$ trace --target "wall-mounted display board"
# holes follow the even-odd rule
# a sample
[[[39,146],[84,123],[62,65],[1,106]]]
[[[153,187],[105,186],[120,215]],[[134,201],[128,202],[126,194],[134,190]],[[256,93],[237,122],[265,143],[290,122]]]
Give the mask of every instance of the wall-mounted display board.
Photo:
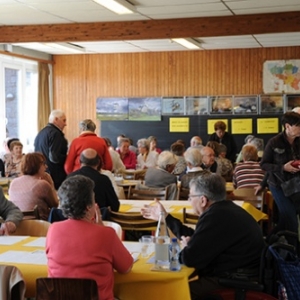
[[[187,147],[189,146],[190,140],[193,136],[197,135],[201,137],[204,145],[208,141],[209,135],[214,132],[213,127],[214,123],[219,120],[223,120],[226,121],[228,130],[227,131],[233,134],[239,150],[244,144],[244,139],[248,134],[252,134],[257,137],[263,139],[266,146],[268,140],[281,130],[280,120],[283,114],[274,114],[271,116],[267,114],[264,115],[251,115],[252,125],[249,121],[249,116],[245,115],[207,115],[179,116],[174,117],[170,116],[162,116],[161,121],[157,122],[152,122],[146,121],[142,122],[130,121],[103,121],[100,126],[101,130],[100,134],[101,136],[110,138],[114,146],[116,146],[116,139],[118,135],[123,134],[128,137],[133,139],[134,145],[136,145],[137,140],[141,138],[146,138],[152,135],[156,136],[158,141],[158,147],[162,149],[169,149],[170,145],[180,138],[185,141]],[[273,129],[271,133],[266,131],[262,132],[261,119],[267,121],[270,117]],[[178,128],[187,129],[186,118],[189,120],[189,132],[179,132]],[[176,124],[171,120],[176,118]],[[182,123],[179,119],[183,119]]]

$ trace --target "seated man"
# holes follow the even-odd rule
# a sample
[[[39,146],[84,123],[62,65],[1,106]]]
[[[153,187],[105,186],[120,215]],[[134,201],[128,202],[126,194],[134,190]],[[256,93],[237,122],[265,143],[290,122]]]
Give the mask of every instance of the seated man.
[[[195,268],[199,276],[197,280],[190,282],[190,291],[192,300],[198,299],[210,292],[221,287],[218,282],[218,278],[227,278],[244,277],[251,280],[257,278],[258,276],[261,253],[265,245],[262,233],[260,228],[251,215],[242,208],[231,201],[225,200],[226,194],[225,181],[221,176],[213,173],[206,172],[192,180],[190,184],[190,193],[189,200],[196,214],[200,216],[195,230],[183,225],[180,221],[167,213],[161,203],[157,201],[156,205],[146,206],[141,210],[142,215],[146,218],[157,220],[161,210],[165,210],[167,224],[171,231],[179,238],[181,238],[183,247],[180,253],[180,262],[189,267]]]
[[[211,147],[205,146],[200,150],[202,157],[202,162],[201,167],[203,170],[207,170],[213,173],[221,174],[220,173],[220,169],[219,171],[218,165],[215,159],[215,155],[214,151]]]
[[[12,202],[7,200],[4,195],[2,188],[1,186],[0,188],[0,216],[4,221],[4,223],[0,224],[1,225],[0,230],[0,235],[8,235],[14,232],[15,232],[16,229],[21,220],[23,219],[23,215],[19,208],[12,203]]]

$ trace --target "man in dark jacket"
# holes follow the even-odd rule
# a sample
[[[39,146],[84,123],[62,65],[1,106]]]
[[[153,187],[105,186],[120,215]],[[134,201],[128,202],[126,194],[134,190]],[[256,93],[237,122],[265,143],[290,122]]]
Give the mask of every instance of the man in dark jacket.
[[[64,168],[64,164],[66,159],[68,147],[68,141],[64,138],[63,130],[66,125],[66,117],[64,112],[60,110],[53,110],[49,117],[49,123],[40,131],[35,139],[34,145],[36,152],[41,152],[46,158],[47,167],[50,174],[53,180],[56,189],[60,188],[59,187],[66,177],[66,174]]]
[[[166,221],[169,228],[182,242],[183,249],[180,253],[180,262],[190,267],[195,268],[199,276],[197,280],[190,282],[191,300],[198,299],[215,289],[222,288],[218,282],[218,278],[239,278],[243,277],[250,280],[257,279],[259,270],[260,258],[263,249],[265,245],[261,229],[252,216],[242,208],[231,201],[226,200],[226,194],[225,181],[221,176],[214,173],[206,172],[190,181],[190,191],[189,200],[196,214],[200,216],[195,230],[182,224],[180,220],[176,219],[166,212]],[[160,210],[165,210],[163,206],[157,201],[157,205],[146,206],[142,209],[142,213],[145,218],[158,219]]]

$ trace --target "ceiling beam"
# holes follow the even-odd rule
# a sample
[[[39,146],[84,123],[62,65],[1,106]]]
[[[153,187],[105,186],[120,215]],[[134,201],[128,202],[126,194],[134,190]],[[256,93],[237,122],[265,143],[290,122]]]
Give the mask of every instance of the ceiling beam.
[[[249,15],[242,15],[215,17],[176,19],[116,22],[84,23],[60,24],[44,25],[0,26],[0,43],[33,42],[61,42],[96,41],[134,40],[147,39],[157,39],[187,37],[203,37],[258,34],[293,32],[300,32],[300,12],[287,12],[283,13],[276,13]]]

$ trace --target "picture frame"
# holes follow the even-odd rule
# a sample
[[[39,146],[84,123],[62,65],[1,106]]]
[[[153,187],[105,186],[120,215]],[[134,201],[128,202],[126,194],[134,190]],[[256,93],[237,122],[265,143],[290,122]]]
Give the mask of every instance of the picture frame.
[[[100,97],[96,99],[96,117],[98,120],[105,121],[119,121],[128,120],[128,98],[104,98]]]
[[[296,107],[300,107],[300,94],[296,95],[286,95],[286,102],[285,109],[286,113],[288,111],[292,111],[292,109]]]
[[[272,114],[283,113],[285,109],[284,108],[284,95],[272,94],[268,94],[270,95],[261,95],[259,96],[260,110],[260,114]]]
[[[232,114],[233,96],[231,95],[229,96],[211,96],[209,97],[210,107],[210,114]]]
[[[162,100],[162,115],[184,115],[185,111],[185,98],[183,97],[163,97]]]
[[[186,110],[185,114],[188,115],[205,115],[209,114],[209,107],[208,102],[209,104],[209,100],[208,96],[196,96],[194,97],[186,97],[185,102]]]
[[[256,95],[244,95],[242,96],[234,96],[233,99],[233,113],[239,115],[257,114],[258,112],[258,96]]]
[[[148,97],[146,98],[128,98],[128,102],[129,112],[128,111],[129,118],[127,118],[131,121],[160,121],[161,119],[161,97]]]

